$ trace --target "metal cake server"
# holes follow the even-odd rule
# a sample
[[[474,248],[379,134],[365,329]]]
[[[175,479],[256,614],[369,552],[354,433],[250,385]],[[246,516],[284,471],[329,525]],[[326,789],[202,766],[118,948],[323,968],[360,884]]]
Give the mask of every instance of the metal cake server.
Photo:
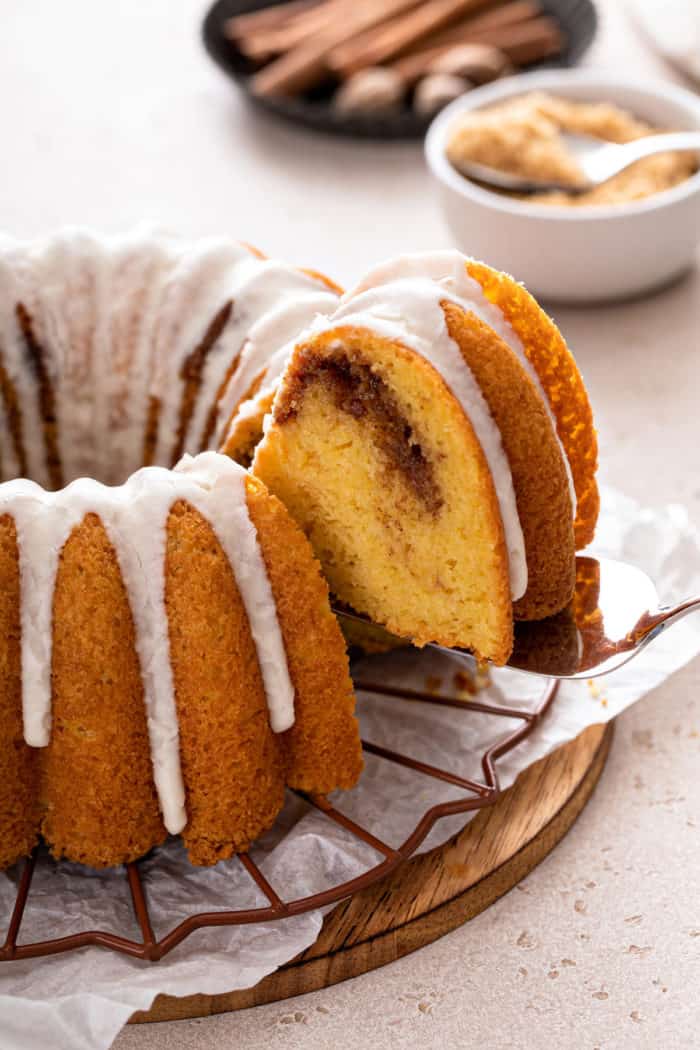
[[[460,161],[459,169],[463,174],[480,183],[497,189],[525,193],[532,193],[557,190],[576,195],[600,185],[642,158],[665,152],[677,152],[700,151],[700,131],[692,131],[651,135],[625,144],[607,143],[590,136],[562,132],[560,138],[581,169],[583,177],[581,183],[574,185],[562,183],[552,180],[540,180],[506,172],[478,163],[467,160]]]
[[[560,613],[543,621],[516,621],[514,645],[508,666],[524,672],[550,678],[565,679],[595,678],[617,669],[632,659],[666,628],[700,607],[700,595],[669,607],[660,605],[655,585],[643,571],[631,565],[611,559],[580,556],[576,560],[576,590],[571,604]],[[338,617],[367,623],[366,618],[346,610],[335,608]],[[467,650],[450,649],[434,644],[429,647],[448,653],[461,653]]]

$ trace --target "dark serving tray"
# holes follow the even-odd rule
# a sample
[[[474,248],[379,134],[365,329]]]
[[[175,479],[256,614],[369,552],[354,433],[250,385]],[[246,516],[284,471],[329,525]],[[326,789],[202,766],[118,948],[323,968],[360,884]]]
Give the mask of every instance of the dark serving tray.
[[[422,138],[432,118],[420,117],[408,108],[399,113],[383,116],[351,116],[337,113],[330,105],[330,88],[322,89],[298,98],[258,97],[251,92],[249,82],[254,66],[224,34],[223,26],[230,17],[271,6],[280,0],[216,0],[205,17],[202,28],[203,42],[210,56],[222,70],[234,80],[254,105],[316,130],[352,137],[381,140]],[[597,14],[592,0],[542,0],[544,12],[559,21],[566,41],[563,54],[529,65],[527,69],[559,67],[576,65],[590,45],[597,30]]]

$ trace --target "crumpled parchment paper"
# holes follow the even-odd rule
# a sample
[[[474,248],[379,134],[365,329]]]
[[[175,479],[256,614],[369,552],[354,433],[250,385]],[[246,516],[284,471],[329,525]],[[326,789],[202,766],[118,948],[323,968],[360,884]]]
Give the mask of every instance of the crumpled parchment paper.
[[[265,924],[198,931],[156,965],[95,948],[37,960],[0,964],[0,1040],[3,1050],[32,1050],[45,1044],[55,1050],[105,1050],[134,1010],[148,1009],[157,994],[219,993],[249,987],[313,943],[321,928],[322,914],[317,912]],[[563,683],[549,715],[530,737],[498,761],[501,784],[508,787],[528,765],[579,734],[587,726],[609,720],[657,686],[700,651],[700,618],[689,617],[661,636],[633,662],[591,687],[585,682]],[[479,758],[487,746],[513,731],[514,720],[359,693],[358,706],[363,738],[480,780]],[[602,491],[603,511],[592,551],[635,563],[652,575],[664,604],[700,592],[700,535],[679,505],[647,510],[613,489]],[[285,898],[298,897],[355,876],[379,861],[377,853],[292,796],[275,828],[257,845],[253,855],[274,888]],[[120,869],[97,872],[41,857],[21,930],[20,943],[98,927],[139,938],[124,874]],[[190,868],[179,843],[171,841],[141,864],[156,936],[161,936],[194,911],[260,906],[267,903],[236,859],[205,869]],[[460,790],[369,754],[359,787],[334,799],[337,807],[392,845],[398,845],[416,825],[418,815],[436,803],[460,796]],[[362,660],[356,672],[366,679],[424,689],[427,676],[441,680],[443,693],[454,692],[454,675],[465,666],[460,657],[405,651]],[[542,689],[535,679],[505,670],[494,673],[492,685],[478,699],[527,707],[537,703]],[[0,873],[0,935],[4,936],[20,870]],[[438,821],[420,849],[437,846],[466,823],[464,815]]]

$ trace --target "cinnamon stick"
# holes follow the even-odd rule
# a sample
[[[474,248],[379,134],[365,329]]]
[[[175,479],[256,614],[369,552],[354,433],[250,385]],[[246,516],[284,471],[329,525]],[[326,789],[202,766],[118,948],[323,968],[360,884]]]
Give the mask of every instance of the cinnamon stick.
[[[232,17],[224,23],[223,32],[230,39],[237,40],[251,34],[268,29],[280,27],[301,11],[305,11],[319,5],[319,0],[285,0],[285,1],[263,9]]]
[[[325,0],[310,10],[301,12],[281,25],[246,35],[238,40],[240,50],[250,58],[257,61],[262,61],[276,55],[282,54],[307,41],[316,34],[323,33],[341,18],[346,5],[346,0]]]
[[[410,47],[405,49],[404,54],[408,55],[444,43],[462,42],[462,37],[454,35],[458,27],[465,30],[468,26],[476,31],[502,25],[513,24],[536,16],[541,13],[541,7],[537,0],[513,0],[483,13],[471,14],[454,24],[430,33],[417,41]],[[329,53],[328,66],[341,77],[346,75],[345,64],[349,60],[372,47],[376,39],[376,32],[372,30],[359,35],[350,44],[346,43],[340,45]],[[385,24],[386,28],[399,26],[404,16],[400,16]]]
[[[344,8],[349,10],[345,17],[336,19],[326,30],[317,34],[311,39],[292,48],[258,72],[251,80],[252,91],[260,95],[295,95],[307,90],[323,80],[328,74],[327,57],[330,50],[342,41],[350,39],[371,27],[379,25],[394,15],[414,7],[419,0],[384,0],[380,3],[375,1],[370,4],[345,3]]]
[[[342,77],[346,77],[368,66],[380,65],[404,52],[437,30],[488,4],[490,0],[429,0],[401,18],[393,18],[370,37],[366,33],[358,40],[348,40],[330,52],[327,59],[329,68]]]
[[[433,62],[456,45],[470,43],[490,44],[505,53],[514,65],[524,65],[560,52],[563,45],[563,37],[557,22],[545,15],[510,26],[495,26],[474,32],[469,26],[455,28],[454,33],[443,38],[443,42],[401,57],[389,65],[409,84],[414,83],[428,72]]]

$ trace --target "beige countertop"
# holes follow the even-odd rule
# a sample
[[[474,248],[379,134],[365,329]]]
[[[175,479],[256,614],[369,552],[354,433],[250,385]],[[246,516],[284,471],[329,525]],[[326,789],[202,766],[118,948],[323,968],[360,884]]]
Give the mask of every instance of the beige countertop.
[[[391,966],[319,993],[234,1015],[125,1030],[114,1045],[120,1050],[211,1050],[215,1047],[352,1048],[426,1047],[583,1048],[692,1048],[700,1037],[700,664],[697,660],[619,719],[611,757],[595,795],[570,834],[522,884],[467,926]],[[253,114],[203,54],[197,36],[203,0],[125,0],[112,6],[81,0],[65,5],[39,0],[18,6],[4,22],[0,82],[5,132],[0,227],[18,235],[40,234],[68,222],[116,231],[144,219],[192,234],[224,232],[257,244],[270,254],[316,267],[348,283],[370,264],[395,252],[448,245],[418,146],[354,143],[317,137]],[[604,477],[645,502],[682,501],[700,525],[699,417],[700,363],[700,275],[697,271],[666,291],[644,301],[602,308],[554,310],[586,376],[599,425]],[[660,68],[610,0],[591,61],[656,76]]]

